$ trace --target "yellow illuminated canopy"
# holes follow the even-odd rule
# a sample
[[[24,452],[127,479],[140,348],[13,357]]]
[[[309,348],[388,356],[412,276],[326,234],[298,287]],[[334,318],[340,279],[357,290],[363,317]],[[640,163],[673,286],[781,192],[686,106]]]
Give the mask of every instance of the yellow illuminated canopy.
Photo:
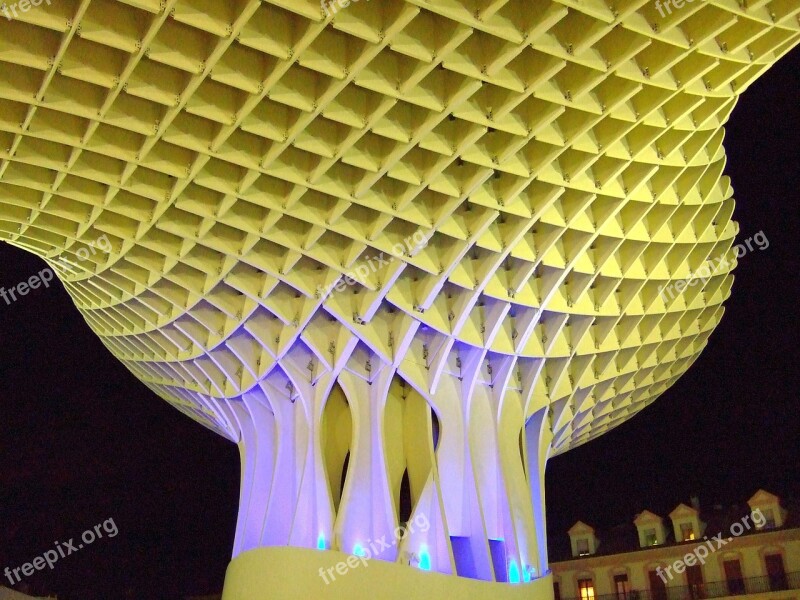
[[[414,514],[437,515],[428,533],[399,545],[391,560],[424,566],[427,551],[432,570],[483,579],[513,582],[514,569],[497,564],[486,542],[501,539],[521,581],[547,572],[541,480],[547,458],[588,441],[630,418],[667,389],[695,361],[722,315],[732,282],[733,190],[724,172],[723,126],[742,91],[798,41],[800,4],[787,0],[699,0],[663,14],[651,0],[376,0],[326,5],[308,0],[53,0],[0,19],[0,239],[39,255],[54,268],[87,322],[113,354],[154,392],[191,417],[242,446],[245,465],[236,551],[283,545],[352,551],[364,526],[376,537],[403,521],[399,498],[404,473],[408,475]],[[271,465],[266,483],[258,481],[263,464]]]

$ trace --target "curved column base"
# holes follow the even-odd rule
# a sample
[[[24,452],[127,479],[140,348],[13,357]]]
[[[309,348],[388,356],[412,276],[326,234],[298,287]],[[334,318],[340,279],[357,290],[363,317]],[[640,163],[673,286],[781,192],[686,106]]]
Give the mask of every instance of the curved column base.
[[[418,599],[433,600],[453,598],[475,600],[553,600],[552,576],[548,575],[529,583],[514,585],[481,581],[423,571],[408,566],[376,560],[366,561],[354,556],[334,551],[324,551],[287,547],[269,547],[248,551],[235,558],[228,567],[222,600],[294,600],[298,599],[365,600],[401,600]]]

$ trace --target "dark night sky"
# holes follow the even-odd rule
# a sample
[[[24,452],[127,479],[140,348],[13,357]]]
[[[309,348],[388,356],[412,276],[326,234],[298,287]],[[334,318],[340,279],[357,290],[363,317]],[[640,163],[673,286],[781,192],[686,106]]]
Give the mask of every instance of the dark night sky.
[[[66,600],[122,598],[124,589],[135,588],[135,598],[166,599],[220,590],[232,546],[238,498],[239,459],[236,447],[186,418],[150,392],[113,359],[85,325],[60,284],[47,290],[39,289],[9,307],[0,301],[0,569],[15,567],[110,517],[120,529],[117,538],[101,540],[58,563],[55,570],[28,580]],[[763,230],[770,242],[769,248],[742,257],[726,315],[704,352],[687,374],[655,404],[604,437],[551,461],[547,477],[550,538],[560,537],[578,518],[600,527],[628,521],[644,507],[664,515],[695,492],[703,504],[745,502],[758,487],[800,499],[800,408],[797,401],[797,309],[798,159],[800,52],[796,50],[755,84],[741,100],[727,128],[728,175],[732,176],[742,238]],[[11,287],[42,268],[42,263],[20,251],[0,243],[0,286]]]

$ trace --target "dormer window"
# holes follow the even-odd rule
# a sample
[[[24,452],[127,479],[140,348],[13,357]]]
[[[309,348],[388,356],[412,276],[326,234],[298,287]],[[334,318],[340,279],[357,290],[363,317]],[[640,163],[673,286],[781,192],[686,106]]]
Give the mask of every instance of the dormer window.
[[[665,544],[666,540],[666,530],[664,526],[662,518],[649,511],[645,510],[637,516],[634,522],[637,529],[639,541],[639,546],[642,548]]]
[[[646,546],[652,546],[658,544],[658,540],[656,530],[655,528],[644,529],[644,541]]]
[[[692,506],[681,503],[669,515],[672,521],[674,537],[676,542],[686,542],[699,539],[704,535],[706,524],[699,519],[699,501],[693,497]]]
[[[580,521],[579,521],[567,532],[570,538],[573,557],[584,557],[592,555],[596,553],[599,542],[595,534],[595,530],[590,526]]]
[[[758,530],[771,529],[783,527],[787,516],[787,511],[780,504],[780,498],[762,489],[760,489],[748,502],[751,509],[752,520]]]

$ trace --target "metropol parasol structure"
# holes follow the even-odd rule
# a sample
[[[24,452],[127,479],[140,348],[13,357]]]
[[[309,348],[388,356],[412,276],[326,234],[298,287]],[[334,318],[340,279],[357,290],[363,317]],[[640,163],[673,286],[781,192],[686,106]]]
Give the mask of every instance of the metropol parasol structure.
[[[732,285],[733,190],[724,170],[723,127],[741,92],[799,41],[797,0],[334,0],[19,0],[0,17],[0,239],[40,256],[56,271],[86,321],[112,353],[155,393],[191,418],[239,445],[242,461],[240,511],[224,600],[274,598],[553,597],[546,552],[544,474],[547,459],[601,435],[645,408],[693,364],[720,319]],[[111,251],[95,251],[101,237]]]

